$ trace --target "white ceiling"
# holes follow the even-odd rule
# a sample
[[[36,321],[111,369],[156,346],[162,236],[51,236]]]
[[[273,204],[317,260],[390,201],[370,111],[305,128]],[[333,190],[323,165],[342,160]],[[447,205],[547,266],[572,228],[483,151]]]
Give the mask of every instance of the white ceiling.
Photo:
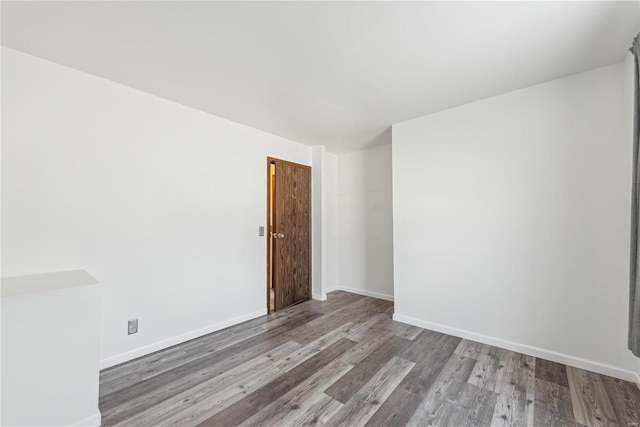
[[[2,45],[96,75],[241,123],[309,145],[324,144],[330,152],[341,153],[390,142],[390,124],[623,60],[635,34],[640,30],[640,2],[629,2],[111,2],[2,2]]]

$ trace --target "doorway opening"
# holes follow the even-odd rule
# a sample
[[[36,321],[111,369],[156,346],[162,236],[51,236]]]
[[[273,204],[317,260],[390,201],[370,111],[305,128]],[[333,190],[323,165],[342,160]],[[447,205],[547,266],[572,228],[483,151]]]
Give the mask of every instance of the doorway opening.
[[[269,196],[268,211],[268,230],[267,234],[268,238],[268,296],[267,294],[268,302],[268,313],[271,313],[275,311],[275,296],[273,272],[273,239],[272,235],[274,228],[274,205],[275,183],[276,166],[275,161],[269,161],[269,173],[268,182],[269,188],[268,192]]]
[[[267,206],[268,241],[267,246],[267,308],[270,313],[311,298],[311,167],[273,158],[267,158],[268,201]]]

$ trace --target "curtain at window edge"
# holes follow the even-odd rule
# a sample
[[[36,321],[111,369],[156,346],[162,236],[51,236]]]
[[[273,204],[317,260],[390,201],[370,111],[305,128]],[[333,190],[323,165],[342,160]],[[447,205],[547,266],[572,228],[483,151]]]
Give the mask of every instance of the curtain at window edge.
[[[629,318],[628,347],[636,356],[640,357],[640,279],[637,275],[640,270],[640,262],[638,250],[639,239],[640,221],[639,215],[640,209],[639,201],[640,179],[639,163],[640,129],[640,72],[639,68],[640,52],[640,33],[633,41],[631,51],[634,57],[634,91],[633,160],[632,205],[631,238],[630,283]]]

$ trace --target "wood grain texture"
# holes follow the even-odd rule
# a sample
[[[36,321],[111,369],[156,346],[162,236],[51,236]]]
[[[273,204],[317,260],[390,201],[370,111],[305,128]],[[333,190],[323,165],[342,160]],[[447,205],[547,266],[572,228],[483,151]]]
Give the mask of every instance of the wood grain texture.
[[[403,338],[392,336],[361,361],[351,370],[325,391],[325,394],[343,403],[348,401],[390,360],[408,346],[409,341]]]
[[[451,418],[456,411],[456,405],[468,381],[470,375],[476,362],[475,360],[467,357],[456,354],[449,358],[446,364],[442,369],[433,384],[428,390],[425,397],[416,409],[408,424],[414,426],[445,425],[450,425]]]
[[[394,356],[364,384],[342,408],[336,415],[329,420],[329,424],[342,427],[351,426],[364,426],[368,419],[373,415],[415,364],[397,356]]]
[[[298,366],[278,377],[238,402],[232,405],[221,412],[199,424],[201,427],[209,426],[239,424],[266,407],[275,400],[297,386],[307,377],[328,364],[356,343],[347,339],[341,339],[316,355],[307,360]]]
[[[272,274],[275,293],[275,311],[311,298],[311,167],[268,157],[268,162],[275,162],[274,216],[273,214],[274,227],[273,232],[280,235],[268,249],[273,251],[271,270]]]
[[[640,389],[632,386],[630,387],[628,382],[610,377],[602,375],[600,377],[618,420],[621,424],[635,427],[640,426]]]
[[[601,375],[571,367],[567,367],[567,373],[572,404],[576,421],[590,427],[615,426],[619,425],[611,403],[601,379]]]
[[[562,386],[569,387],[566,369],[564,365],[558,363],[537,358],[536,361],[535,377],[542,380]]]
[[[472,384],[465,384],[457,400],[449,402],[449,405],[453,406],[449,420],[449,425],[456,426],[487,426],[491,424],[498,395],[492,391],[484,390]]]
[[[498,395],[492,425],[512,426],[533,425],[535,394],[535,358],[530,356],[501,349],[499,370],[497,375],[495,391]]]
[[[292,389],[241,425],[249,426],[294,424],[300,422],[301,418],[306,419],[309,412],[313,412],[319,404],[323,407],[328,406],[333,399],[321,392],[352,368],[353,364],[341,363],[341,359],[336,359]],[[342,407],[342,403],[338,405],[331,405],[336,409]]]
[[[101,372],[100,404],[104,426],[269,426],[337,425],[398,426],[410,425],[469,426],[640,426],[640,390],[631,383],[494,347],[394,322],[391,318],[393,303],[338,291],[323,302],[311,300],[241,324],[164,350]]]
[[[577,426],[579,425],[574,418],[569,387],[537,378],[536,377],[535,391],[534,426]],[[537,366],[538,366],[541,359],[537,359]]]
[[[100,396],[100,406],[103,414],[107,414],[115,422],[125,419],[138,412],[165,400],[170,397],[209,379],[219,375],[256,357],[265,354],[288,341],[286,337],[286,332],[297,327],[293,324],[285,324],[274,329],[247,339],[233,346],[222,349],[218,351],[209,352],[204,356],[142,381],[117,392]],[[319,315],[311,311],[298,318],[301,323],[311,320]]]

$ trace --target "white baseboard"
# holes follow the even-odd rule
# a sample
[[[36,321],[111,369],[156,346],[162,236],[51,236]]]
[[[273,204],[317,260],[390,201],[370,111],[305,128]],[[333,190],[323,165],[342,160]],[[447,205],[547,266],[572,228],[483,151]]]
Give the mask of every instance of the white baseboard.
[[[71,426],[76,427],[99,427],[101,424],[101,414],[99,410],[96,413],[77,422],[71,425]]]
[[[320,301],[324,301],[328,298],[327,297],[326,293],[320,294],[313,293],[312,295],[312,299]]]
[[[610,365],[569,355],[509,341],[447,326],[399,314],[394,314],[393,319],[400,322],[442,333],[490,345],[567,365],[578,368],[583,369],[629,381],[640,383],[640,378],[637,373]]]
[[[348,287],[344,286],[336,286],[338,287],[333,287],[326,290],[327,293],[334,291],[339,290],[352,293],[370,297],[390,301],[394,301],[394,297],[390,295],[380,293],[361,289]]]
[[[128,361],[184,342],[246,321],[268,314],[266,307],[264,309],[243,315],[199,329],[147,345],[100,360],[100,370],[105,369]]]

